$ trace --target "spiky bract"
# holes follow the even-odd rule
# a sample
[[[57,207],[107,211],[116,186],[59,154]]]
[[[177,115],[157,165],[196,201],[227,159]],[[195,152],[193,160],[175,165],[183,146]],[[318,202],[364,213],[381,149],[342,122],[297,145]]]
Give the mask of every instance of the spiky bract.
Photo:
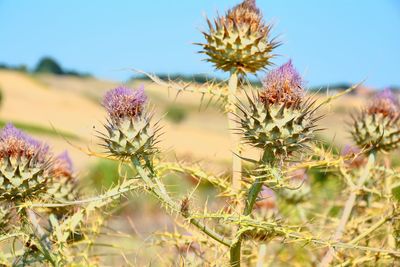
[[[151,115],[144,110],[144,106],[146,99],[143,87],[135,91],[127,88],[117,88],[107,93],[104,100],[104,104],[109,114],[110,118],[107,125],[105,127],[108,134],[102,137],[108,150],[115,156],[120,157],[130,157],[134,156],[139,157],[150,155],[154,152],[155,132],[153,128],[150,124],[151,120]]]
[[[124,120],[117,125],[111,123],[105,126],[109,135],[105,138],[103,138],[109,151],[114,155],[118,157],[144,156],[154,153],[155,133],[150,124],[150,118],[152,117],[147,114],[143,114],[142,116]]]
[[[278,158],[283,158],[305,147],[307,142],[311,141],[314,136],[314,131],[316,119],[313,115],[314,110],[312,101],[307,101],[296,108],[292,107],[287,108],[285,103],[281,104],[270,104],[259,101],[259,96],[252,97],[248,97],[249,103],[248,107],[242,104],[238,107],[243,113],[240,119],[241,127],[245,141],[251,145],[262,149],[272,156]]]
[[[40,193],[44,192],[50,179],[49,172],[49,159],[48,146],[32,138],[16,128],[11,124],[7,124],[0,134],[0,200],[7,200],[9,201],[22,200],[26,198],[34,198]]]
[[[351,134],[356,144],[360,147],[367,149],[373,149],[379,151],[390,151],[397,148],[400,142],[400,127],[399,123],[400,113],[400,109],[397,100],[391,92],[387,90],[378,93],[367,107],[357,115],[353,117],[353,122],[351,130]]]
[[[13,216],[10,208],[5,205],[2,205],[0,202],[0,234],[3,233],[7,232],[10,228],[11,222],[12,222],[12,218]]]
[[[247,0],[228,11],[226,15],[216,19],[214,25],[208,20],[209,29],[208,33],[203,32],[207,42],[204,44],[199,44],[204,48],[200,53],[205,53],[208,57],[207,61],[212,62],[216,68],[225,71],[236,71],[239,73],[254,73],[259,70],[264,69],[272,63],[270,61],[273,56],[271,53],[274,48],[278,46],[276,42],[269,40],[271,27],[264,24],[261,12],[256,6],[254,1]]]

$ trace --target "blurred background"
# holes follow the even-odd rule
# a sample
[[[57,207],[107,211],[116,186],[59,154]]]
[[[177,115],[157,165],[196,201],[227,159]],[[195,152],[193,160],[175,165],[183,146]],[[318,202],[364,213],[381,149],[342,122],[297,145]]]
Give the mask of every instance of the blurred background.
[[[157,112],[157,118],[166,114],[162,122],[165,134],[160,145],[166,159],[197,163],[213,173],[228,172],[231,154],[227,122],[217,103],[200,109],[201,95],[185,93],[176,98],[176,93],[154,84],[144,77],[135,73],[132,69],[139,69],[162,77],[202,83],[210,79],[224,80],[228,76],[215,70],[196,52],[200,49],[191,43],[203,42],[201,31],[206,29],[205,17],[212,18],[238,3],[232,0],[172,1],[101,1],[0,0],[0,125],[10,122],[30,133],[49,142],[57,153],[67,149],[73,157],[78,175],[94,190],[102,190],[117,182],[116,172],[119,167],[114,162],[95,159],[81,151],[89,149],[101,152],[96,135],[97,130],[101,131],[106,115],[100,103],[105,91],[122,84],[134,87],[143,84]],[[345,121],[349,112],[359,107],[374,91],[388,88],[400,90],[400,0],[332,1],[298,1],[258,0],[258,5],[268,22],[274,24],[273,33],[283,44],[275,51],[278,55],[273,62],[278,66],[291,59],[306,81],[310,92],[318,91],[321,97],[348,88],[353,84],[365,81],[353,93],[333,103],[321,124],[327,128],[321,135],[321,140],[340,149],[351,140],[345,130]],[[165,224],[166,218],[159,214],[156,202],[133,195],[136,204],[123,210],[121,215],[141,219],[136,223],[144,237]],[[171,190],[185,193],[195,182],[188,177],[171,177]],[[257,86],[265,72],[249,77]],[[124,228],[115,219],[113,227]],[[152,217],[145,217],[142,213],[151,213]],[[151,218],[151,223],[146,223],[144,218]]]

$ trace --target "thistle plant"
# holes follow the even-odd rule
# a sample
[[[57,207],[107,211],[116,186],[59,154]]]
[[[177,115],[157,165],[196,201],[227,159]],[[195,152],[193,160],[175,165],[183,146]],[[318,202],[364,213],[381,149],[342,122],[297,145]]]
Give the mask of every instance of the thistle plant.
[[[190,83],[163,81],[155,76],[149,76],[155,83],[181,92],[186,91],[217,98],[229,115],[230,131],[233,141],[233,173],[213,174],[196,164],[191,164],[182,160],[170,161],[164,157],[162,148],[158,147],[163,120],[154,121],[156,115],[143,86],[136,89],[120,86],[107,92],[102,102],[107,116],[99,137],[103,151],[79,149],[91,156],[118,162],[117,182],[110,187],[95,193],[82,187],[77,172],[67,152],[56,155],[49,146],[7,123],[0,133],[0,266],[110,266],[101,256],[114,256],[115,250],[126,265],[139,265],[136,259],[129,258],[133,248],[117,238],[124,238],[136,245],[138,237],[118,230],[112,230],[113,216],[133,200],[129,197],[134,193],[142,199],[148,194],[155,199],[177,224],[173,231],[156,231],[146,244],[162,247],[161,265],[176,265],[177,259],[181,265],[200,266],[340,266],[397,266],[400,258],[400,225],[399,221],[400,171],[397,165],[390,166],[388,159],[400,144],[399,114],[400,107],[396,96],[388,90],[377,93],[353,118],[348,131],[354,143],[346,146],[340,153],[334,145],[321,140],[319,121],[326,113],[324,106],[353,90],[354,86],[336,95],[324,97],[320,92],[312,95],[306,90],[306,84],[291,60],[269,71],[262,80],[261,89],[242,83],[238,91],[239,77],[245,82],[247,74],[267,69],[271,64],[272,51],[278,44],[270,38],[271,26],[264,23],[262,15],[254,1],[246,0],[212,22],[208,21],[209,31],[205,33],[206,43],[202,44],[202,51],[217,69],[231,73],[228,83],[195,85]],[[181,174],[199,183],[182,197],[173,192],[164,178],[172,174]],[[197,200],[195,195],[203,184],[214,187],[213,205]],[[253,156],[245,157],[240,153],[251,149]]]
[[[374,150],[389,151],[397,148],[400,141],[400,130],[398,121],[399,119],[399,102],[390,90],[387,89],[377,94],[369,105],[361,112],[353,118],[353,128],[351,132],[353,139],[357,145],[363,148]]]
[[[32,138],[16,128],[11,124],[7,124],[0,134],[0,157],[2,162],[0,172],[0,200],[13,201],[18,201],[34,197],[43,192],[47,188],[47,183],[51,178],[49,174],[49,163],[48,146]]]
[[[146,98],[143,87],[133,91],[124,87],[120,87],[108,92],[104,99],[103,104],[107,110],[109,115],[109,121],[106,127],[108,135],[103,138],[105,145],[113,155],[120,157],[143,156],[152,154],[155,130],[150,127],[150,123],[151,115],[143,108],[146,102]]]
[[[238,87],[238,78],[267,68],[271,64],[272,52],[279,44],[270,38],[271,26],[264,23],[261,12],[256,5],[255,0],[245,0],[244,2],[229,10],[226,14],[215,19],[214,24],[208,19],[209,32],[203,32],[206,40],[206,44],[199,44],[204,49],[200,52],[207,55],[207,61],[212,62],[216,69],[230,73],[229,86],[229,90],[227,107],[229,127],[231,130],[240,127],[236,122],[233,114],[237,113],[236,108],[236,98]],[[241,183],[242,166],[240,157],[241,153],[240,144],[240,138],[232,133],[231,137],[232,141],[233,162],[232,171],[232,185],[237,191]]]

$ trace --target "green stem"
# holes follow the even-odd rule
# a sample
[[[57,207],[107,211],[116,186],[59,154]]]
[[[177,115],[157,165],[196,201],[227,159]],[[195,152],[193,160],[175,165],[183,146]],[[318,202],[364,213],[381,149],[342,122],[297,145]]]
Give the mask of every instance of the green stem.
[[[243,213],[244,216],[248,216],[252,213],[255,203],[264,183],[270,175],[277,177],[276,164],[276,159],[274,155],[269,150],[265,150],[262,156],[261,160],[262,164],[268,165],[268,173],[264,173],[262,177],[256,179],[250,188],[248,192],[245,207]],[[240,266],[241,254],[241,249],[242,237],[240,232],[241,228],[239,228],[236,239],[232,246],[230,250],[230,262],[231,266],[238,267]]]
[[[349,244],[355,244],[359,242],[361,240],[366,237],[379,228],[393,217],[393,214],[386,216],[377,222],[364,232],[349,242]]]
[[[228,247],[231,247],[231,242],[213,230],[209,228],[204,224],[200,221],[194,218],[191,218],[190,212],[182,212],[179,205],[173,201],[160,181],[158,177],[154,177],[150,178],[150,177],[145,170],[141,165],[139,159],[133,157],[131,160],[141,178],[142,178],[148,188],[148,190],[154,194],[154,195],[171,209],[179,213],[185,218],[188,219],[189,223],[195,226],[211,238],[224,245]]]
[[[263,183],[265,179],[266,178],[257,178],[249,190],[243,214],[245,216],[247,216],[251,214],[255,203],[258,196],[262,188]],[[235,267],[239,267],[240,266],[241,256],[241,247],[242,239],[241,235],[239,235],[230,250],[230,262],[231,266]]]

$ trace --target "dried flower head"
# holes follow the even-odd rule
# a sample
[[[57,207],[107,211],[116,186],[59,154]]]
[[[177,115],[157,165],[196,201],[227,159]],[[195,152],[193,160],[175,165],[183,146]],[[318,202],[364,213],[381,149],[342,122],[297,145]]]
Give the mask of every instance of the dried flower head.
[[[13,157],[13,158],[24,157],[29,159],[34,157],[40,161],[44,161],[48,156],[49,147],[45,144],[31,137],[15,127],[12,123],[8,123],[3,129],[0,133],[0,158]]]
[[[64,176],[67,177],[71,177],[73,174],[73,164],[71,159],[67,151],[64,151],[64,152],[57,156],[54,160],[52,167],[52,175],[55,177],[60,177]]]
[[[368,106],[367,109],[367,113],[371,115],[372,114],[381,114],[385,117],[394,118],[399,116],[400,110],[399,104],[397,98],[390,89],[385,89],[375,95],[372,101]]]
[[[299,106],[305,95],[304,88],[303,90],[304,83],[301,77],[297,71],[294,67],[291,60],[285,64],[278,68],[269,72],[263,81],[263,90],[260,94],[260,100],[265,104],[281,104],[285,103],[287,107],[295,107]]]
[[[265,209],[272,210],[277,208],[277,198],[275,192],[271,189],[265,186],[263,186],[262,189],[259,194],[259,199],[256,203],[256,207],[261,209]]]
[[[225,17],[220,18],[221,22],[228,28],[236,26],[242,26],[242,25],[250,27],[250,30],[254,32],[258,31],[262,32],[266,32],[266,27],[263,21],[262,14],[256,5],[256,0],[245,0],[244,2],[236,6],[228,11]]]
[[[348,166],[354,168],[358,168],[366,164],[366,158],[364,154],[362,154],[362,151],[356,146],[352,146],[347,144],[342,150],[341,153],[342,156],[346,158],[345,163]]]
[[[107,111],[111,119],[115,122],[119,122],[125,118],[132,118],[142,115],[143,107],[147,100],[147,98],[144,92],[144,87],[142,86],[136,90],[132,90],[128,88],[122,86],[109,91],[108,91],[104,97],[103,104]]]

